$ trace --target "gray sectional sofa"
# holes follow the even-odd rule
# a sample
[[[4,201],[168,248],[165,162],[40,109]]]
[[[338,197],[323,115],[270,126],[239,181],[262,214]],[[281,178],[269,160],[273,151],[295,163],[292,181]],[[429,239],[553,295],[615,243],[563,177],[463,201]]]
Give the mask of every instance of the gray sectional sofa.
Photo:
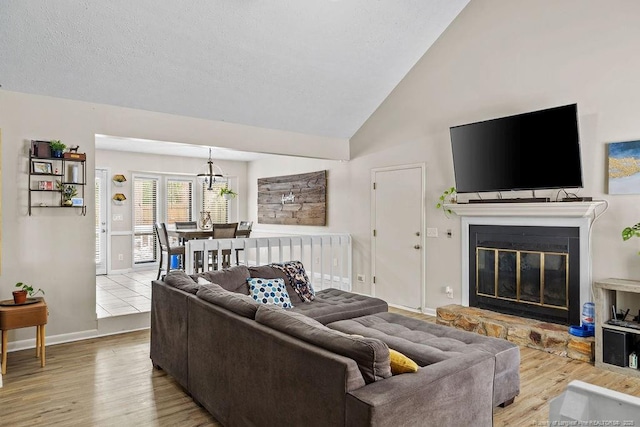
[[[155,367],[163,369],[177,381],[194,400],[204,407],[221,423],[228,426],[278,426],[282,425],[341,426],[401,425],[406,426],[491,426],[493,406],[512,400],[519,392],[519,348],[505,341],[484,337],[387,312],[388,306],[383,300],[334,289],[319,290],[311,303],[298,299],[289,277],[272,266],[251,267],[239,266],[230,269],[191,276],[177,270],[152,283],[151,336],[150,356]],[[283,278],[294,307],[287,309],[259,303],[248,295],[247,278]],[[420,367],[416,373],[391,375],[389,347],[399,351],[414,359]]]

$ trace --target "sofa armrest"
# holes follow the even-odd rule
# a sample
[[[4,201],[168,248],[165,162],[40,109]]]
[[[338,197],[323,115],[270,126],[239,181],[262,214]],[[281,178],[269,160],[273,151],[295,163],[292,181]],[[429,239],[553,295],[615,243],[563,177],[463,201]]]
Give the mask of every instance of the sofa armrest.
[[[188,344],[187,340],[188,324],[188,300],[196,296],[170,286],[161,281],[153,280],[152,285],[152,291],[150,321],[150,357],[154,366],[162,369],[176,380],[182,386],[188,390]]]
[[[421,368],[415,373],[399,375],[373,383],[348,393],[346,405],[346,426],[387,426],[391,425],[414,426],[434,426],[453,425],[460,426],[483,425],[492,425],[492,410],[493,380],[495,368],[495,358],[487,353],[478,351],[462,355]]]

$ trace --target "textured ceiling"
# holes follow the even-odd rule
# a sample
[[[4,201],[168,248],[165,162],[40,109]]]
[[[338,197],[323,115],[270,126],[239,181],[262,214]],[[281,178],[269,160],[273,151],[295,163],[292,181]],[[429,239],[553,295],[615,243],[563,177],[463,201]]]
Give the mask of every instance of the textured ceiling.
[[[470,0],[294,0],[268,1],[246,0],[108,0],[76,0],[54,1],[32,0],[0,0],[0,83],[3,89],[229,122],[330,137],[350,138],[372,113]]]

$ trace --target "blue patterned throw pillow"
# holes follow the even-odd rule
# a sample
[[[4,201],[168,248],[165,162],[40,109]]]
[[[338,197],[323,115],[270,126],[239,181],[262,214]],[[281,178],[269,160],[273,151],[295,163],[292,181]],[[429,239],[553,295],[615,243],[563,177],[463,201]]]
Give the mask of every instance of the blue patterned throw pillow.
[[[291,302],[284,283],[284,279],[278,278],[272,279],[254,278],[247,279],[249,287],[249,295],[253,297],[253,299],[260,303],[275,305],[284,308],[292,308],[293,306]]]

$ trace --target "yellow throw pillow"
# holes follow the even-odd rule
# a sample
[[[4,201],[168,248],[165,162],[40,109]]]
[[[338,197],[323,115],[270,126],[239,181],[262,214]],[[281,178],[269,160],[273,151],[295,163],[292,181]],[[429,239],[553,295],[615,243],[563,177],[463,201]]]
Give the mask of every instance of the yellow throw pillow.
[[[393,349],[389,349],[390,355],[390,363],[392,374],[395,375],[406,373],[413,373],[418,371],[418,365],[414,361],[403,354]]]

